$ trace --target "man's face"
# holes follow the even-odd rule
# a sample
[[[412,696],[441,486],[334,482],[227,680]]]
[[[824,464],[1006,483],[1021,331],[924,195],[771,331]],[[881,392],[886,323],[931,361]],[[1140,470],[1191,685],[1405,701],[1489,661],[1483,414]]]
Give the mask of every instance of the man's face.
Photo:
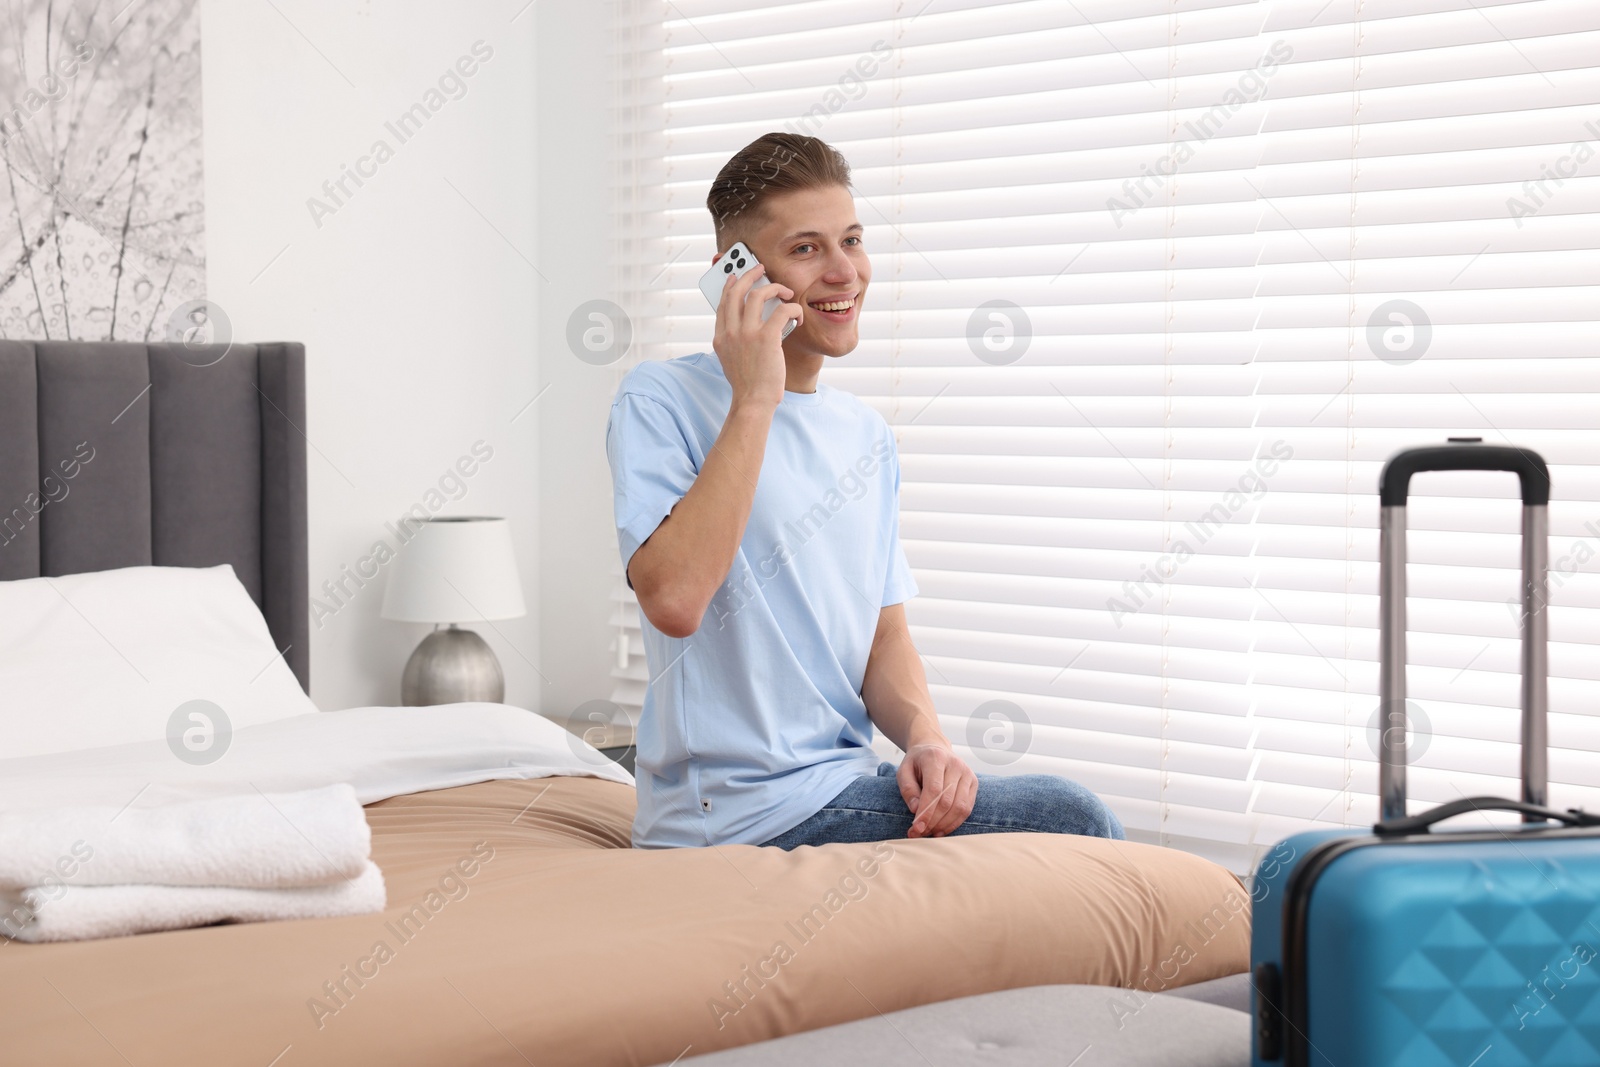
[[[773,281],[794,290],[794,301],[804,308],[802,321],[783,343],[786,353],[842,356],[855,349],[859,341],[859,315],[871,271],[851,193],[845,186],[834,185],[775,194],[763,201],[757,227],[744,238]],[[847,305],[837,312],[822,309]]]

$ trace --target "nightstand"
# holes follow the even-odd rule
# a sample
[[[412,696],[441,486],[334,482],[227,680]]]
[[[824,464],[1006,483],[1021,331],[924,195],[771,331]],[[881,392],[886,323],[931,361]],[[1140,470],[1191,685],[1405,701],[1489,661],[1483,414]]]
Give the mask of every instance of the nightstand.
[[[635,729],[621,709],[609,702],[590,702],[600,706],[600,718],[591,717],[596,712],[588,705],[579,708],[574,717],[564,720],[547,716],[572,733],[590,742],[597,750],[632,774],[635,770]]]
[[[635,774],[635,760],[636,746],[631,743],[626,745],[603,748],[598,750],[631,774]]]

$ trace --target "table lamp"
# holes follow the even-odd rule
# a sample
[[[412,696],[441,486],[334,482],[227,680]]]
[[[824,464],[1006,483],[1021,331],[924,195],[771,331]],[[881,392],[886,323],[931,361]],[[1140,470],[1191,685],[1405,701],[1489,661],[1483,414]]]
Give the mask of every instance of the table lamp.
[[[508,520],[494,517],[440,517],[423,521],[397,554],[385,593],[381,617],[398,621],[435,623],[435,630],[420,643],[407,662],[402,677],[402,706],[421,706],[461,702],[504,702],[504,674],[496,656],[480,634],[458,627],[457,623],[514,618],[526,613]]]

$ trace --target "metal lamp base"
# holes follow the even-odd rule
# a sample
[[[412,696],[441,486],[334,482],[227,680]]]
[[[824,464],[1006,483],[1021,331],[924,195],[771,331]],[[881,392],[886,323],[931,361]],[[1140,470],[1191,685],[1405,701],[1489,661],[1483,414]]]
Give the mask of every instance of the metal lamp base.
[[[425,706],[463,702],[485,702],[502,703],[504,699],[504,678],[501,666],[489,645],[476,632],[460,629],[452,624],[448,628],[436,630],[424,639],[409,658],[403,672],[401,701],[403,706]]]

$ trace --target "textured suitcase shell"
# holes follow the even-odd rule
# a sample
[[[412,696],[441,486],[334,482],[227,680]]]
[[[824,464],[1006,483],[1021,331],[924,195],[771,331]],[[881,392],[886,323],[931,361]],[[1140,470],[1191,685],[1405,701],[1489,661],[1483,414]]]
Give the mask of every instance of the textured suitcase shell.
[[[1600,1064],[1600,832],[1584,829],[1508,828],[1507,832],[1445,831],[1386,839],[1343,831],[1310,832],[1289,837],[1263,859],[1258,876],[1252,950],[1259,996],[1274,994],[1290,1019],[1282,1028],[1281,1056],[1264,1059],[1262,1021],[1271,1022],[1277,1007],[1257,1003],[1253,1064],[1301,1064],[1316,1067],[1483,1067]],[[1298,1009],[1262,972],[1263,963],[1282,973],[1302,966],[1305,979]],[[1303,960],[1284,959],[1285,940],[1291,949],[1303,937]]]

